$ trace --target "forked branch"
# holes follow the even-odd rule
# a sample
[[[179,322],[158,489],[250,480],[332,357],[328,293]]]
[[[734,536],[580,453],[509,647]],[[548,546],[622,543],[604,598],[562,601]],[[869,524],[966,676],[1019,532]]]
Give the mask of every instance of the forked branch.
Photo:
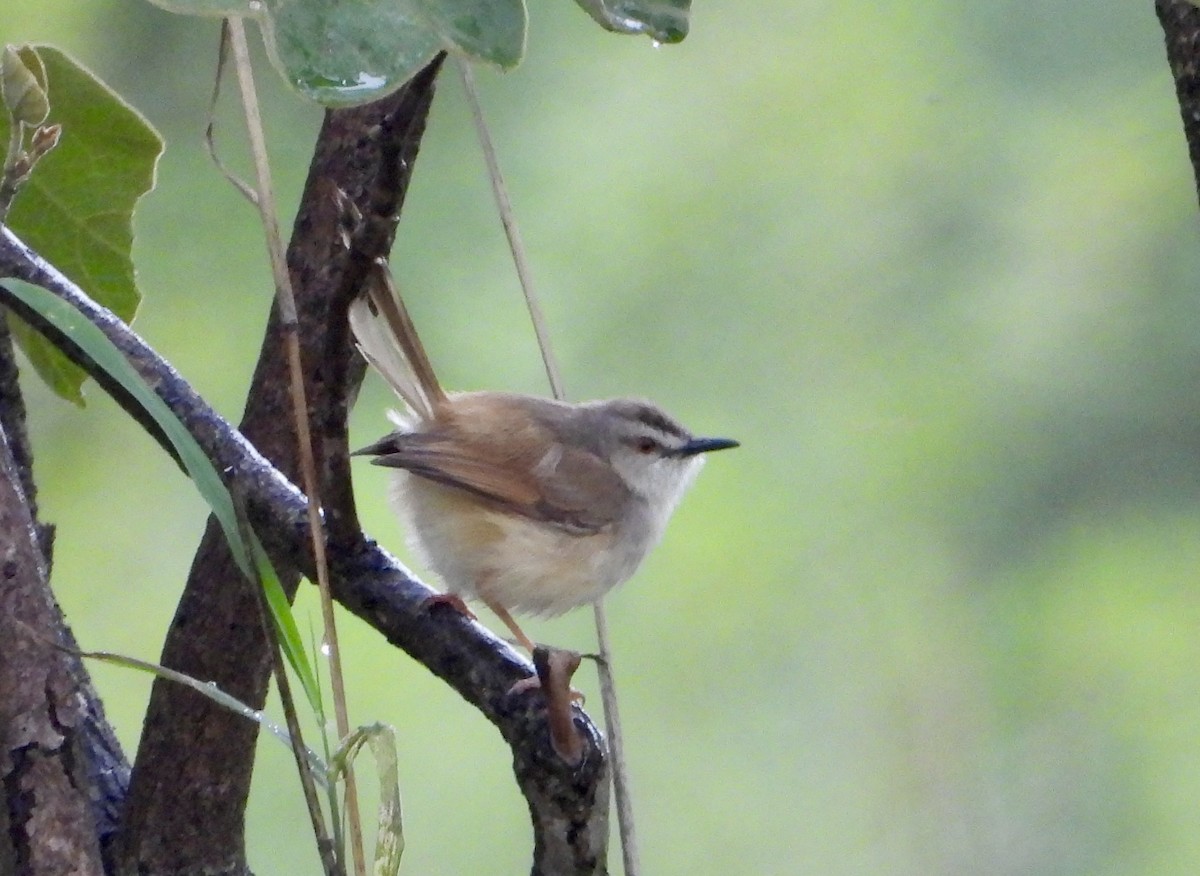
[[[553,750],[542,695],[536,691],[512,696],[509,688],[532,673],[532,666],[482,626],[454,612],[429,612],[426,602],[432,591],[407,573],[395,559],[368,538],[330,540],[331,583],[335,599],[445,681],[497,727],[513,751],[516,779],[530,806],[535,840],[533,874],[605,874],[608,821],[607,769],[600,732],[583,711],[576,708],[573,718],[584,743],[579,764],[569,767]],[[180,376],[120,319],[98,305],[5,229],[0,229],[0,273],[42,286],[73,305],[117,346],[194,436],[233,491],[244,500],[258,534],[276,563],[313,575],[304,496],[233,427],[208,406]],[[23,306],[0,285],[0,302],[13,309],[81,365],[141,423],[137,409],[70,341]]]

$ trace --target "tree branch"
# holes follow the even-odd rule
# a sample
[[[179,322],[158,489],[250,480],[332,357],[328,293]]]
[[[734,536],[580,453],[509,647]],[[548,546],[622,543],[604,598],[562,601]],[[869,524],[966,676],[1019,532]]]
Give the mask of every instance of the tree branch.
[[[327,112],[314,152],[287,256],[296,301],[298,338],[304,365],[308,408],[329,536],[334,542],[358,530],[349,481],[345,431],[346,410],[364,373],[345,328],[344,312],[374,257],[387,253],[422,135],[440,61],[436,60],[397,93],[367,106]],[[249,792],[258,728],[185,688],[155,681],[133,772],[122,835],[122,864],[129,871],[245,873],[244,812]],[[257,709],[265,702],[272,660],[259,618],[259,599],[234,564],[219,527],[210,518],[165,642],[161,663],[192,676],[209,680]],[[299,470],[283,323],[273,305],[241,422],[241,433],[292,481]],[[384,213],[375,224],[386,229],[374,239],[355,239],[348,248],[341,236],[340,189],[366,214]],[[286,593],[294,595],[300,572],[293,563],[276,567]]]
[[[1188,0],[1156,0],[1155,8],[1164,32],[1168,60],[1175,82],[1185,136],[1197,186],[1200,193],[1200,9]]]
[[[81,660],[43,648],[47,642],[58,642],[74,652],[79,648],[53,597],[48,581],[52,567],[54,526],[39,521],[33,473],[33,455],[26,428],[26,412],[6,316],[0,314],[0,437],[4,446],[0,465],[9,481],[0,500],[0,515],[4,515],[4,532],[0,544],[21,556],[27,531],[22,521],[28,516],[41,552],[41,568],[31,565],[27,556],[15,564],[16,576],[0,588],[0,626],[18,617],[28,624],[19,630],[0,630],[0,640],[7,644],[0,652],[0,736],[11,741],[24,732],[10,726],[10,721],[30,722],[24,710],[31,704],[18,693],[28,680],[41,678],[49,665],[69,673],[83,714],[78,717],[78,745],[64,749],[83,765],[86,776],[74,790],[87,796],[91,811],[90,833],[99,840],[101,856],[108,867],[130,776],[130,767],[103,710],[103,705]],[[61,796],[62,788],[29,787],[34,802],[47,802]],[[62,777],[55,770],[40,769],[35,775],[54,784]],[[14,827],[8,838],[15,840],[29,825],[14,825],[11,816],[6,820]],[[38,643],[27,642],[30,628],[43,638]],[[68,827],[69,843],[77,845],[72,826]],[[14,800],[10,795],[0,794],[0,799]],[[23,777],[24,782],[35,777],[32,773]],[[37,862],[25,860],[31,868]],[[49,701],[40,705],[49,710]]]
[[[101,846],[92,802],[93,779],[88,770],[92,760],[85,755],[89,696],[79,681],[84,677],[77,659],[53,644],[64,638],[63,622],[46,583],[47,569],[16,463],[5,433],[0,431],[0,643],[0,808],[0,870],[37,876],[63,873],[102,874]]]
[[[600,732],[582,710],[575,709],[575,722],[584,742],[580,764],[570,767],[552,751],[541,693],[508,694],[513,684],[531,674],[531,665],[480,625],[454,612],[429,611],[427,601],[432,592],[371,541],[365,538],[330,545],[331,573],[335,599],[449,684],[498,728],[513,751],[515,777],[530,806],[535,841],[533,871],[536,876],[606,873],[607,817],[607,769]],[[0,230],[0,273],[43,286],[71,303],[97,325],[124,353],[197,440],[234,491],[244,499],[256,529],[275,562],[311,574],[303,495],[236,430],[209,408],[177,373],[114,315],[98,306],[5,229]],[[0,287],[0,298],[92,374],[98,370],[80,351]],[[130,401],[114,395],[128,409]]]
[[[371,106],[328,113],[316,149],[289,252],[289,266],[301,300],[299,332],[309,370],[309,416],[320,444],[324,436],[326,518],[334,535],[357,532],[345,446],[345,411],[364,370],[350,344],[343,312],[375,257],[387,254],[422,132],[440,58],[403,89]],[[176,871],[245,872],[243,816],[255,751],[257,728],[177,686],[155,682],[128,798],[129,773],[122,760],[121,787],[110,789],[108,803],[125,809],[119,858],[127,868],[163,873]],[[210,521],[166,642],[162,662],[191,675],[213,680],[245,701],[260,704],[265,699],[269,654],[257,623],[255,595],[233,565],[220,532]],[[281,326],[273,313],[248,400],[242,428],[283,469],[294,474],[295,443],[287,411],[287,376],[281,353]],[[338,231],[343,218],[337,192],[345,193],[370,220],[366,233],[347,246]],[[0,415],[19,420],[19,406],[3,395]],[[281,577],[293,592],[299,573],[284,566]],[[0,373],[0,381],[16,390],[15,371]],[[140,420],[158,438],[156,426]]]

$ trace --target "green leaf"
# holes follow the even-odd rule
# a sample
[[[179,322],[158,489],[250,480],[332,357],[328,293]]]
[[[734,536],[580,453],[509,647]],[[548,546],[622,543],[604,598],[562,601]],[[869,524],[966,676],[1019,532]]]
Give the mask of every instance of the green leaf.
[[[370,102],[396,90],[426,65],[443,46],[443,42],[413,0],[358,0],[344,3],[333,0],[266,0],[267,15],[262,24],[270,58],[286,81],[305,96],[327,106],[344,106]]]
[[[575,0],[578,4],[604,28],[614,32],[630,34],[645,34],[658,43],[676,43],[682,41],[687,35],[689,27],[690,0]]]
[[[324,723],[324,711],[319,683],[302,641],[290,604],[266,553],[256,536],[250,530],[248,540],[257,573],[257,578],[263,588],[269,612],[271,613],[285,658],[300,681],[307,700],[320,724]]]
[[[48,46],[36,46],[36,52],[44,66],[51,107],[48,122],[63,125],[61,141],[39,163],[14,200],[7,224],[30,246],[103,305],[127,322],[132,320],[140,299],[131,258],[133,210],[138,199],[153,186],[156,162],[162,150],[162,140],[151,126],[104,84],[62,52]],[[82,405],[83,372],[27,326],[14,321],[14,335],[40,376],[61,396]],[[0,117],[0,143],[8,138],[10,121]]]
[[[330,107],[358,105],[378,99],[398,89],[429,62],[445,44],[415,0],[176,0],[149,0],[157,6],[176,13],[227,17],[237,15],[258,20],[272,65],[291,87],[307,98]]]
[[[155,421],[172,445],[185,470],[211,509],[223,531],[237,565],[246,577],[262,584],[285,653],[317,715],[321,715],[319,690],[314,672],[303,649],[293,615],[265,552],[252,532],[246,537],[232,498],[212,463],[189,432],[108,337],[73,306],[46,289],[11,278],[4,278],[4,284],[19,299],[70,338],[93,361],[130,394],[133,400]]]
[[[289,85],[305,97],[329,107],[350,106],[376,100],[396,90],[429,63],[438,51],[452,50],[503,69],[515,68],[525,53],[527,18],[524,0],[286,0],[150,0],[156,5],[173,12],[200,15],[241,15],[259,21],[271,62]]]
[[[524,56],[526,40],[527,18],[524,0],[418,0],[420,9],[449,48],[454,49],[474,59],[484,61],[506,70],[517,66]]]

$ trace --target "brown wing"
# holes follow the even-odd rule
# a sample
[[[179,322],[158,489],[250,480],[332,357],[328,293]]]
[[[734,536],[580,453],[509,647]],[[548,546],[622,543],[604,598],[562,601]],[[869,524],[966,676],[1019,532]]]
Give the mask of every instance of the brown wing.
[[[579,535],[601,532],[615,520],[630,494],[626,485],[609,465],[589,450],[569,447],[553,439],[545,427],[524,417],[502,423],[493,418],[486,431],[472,429],[470,419],[442,424],[418,433],[394,433],[363,452],[378,454],[371,462],[384,466],[402,468],[413,474],[473,494],[486,503]]]

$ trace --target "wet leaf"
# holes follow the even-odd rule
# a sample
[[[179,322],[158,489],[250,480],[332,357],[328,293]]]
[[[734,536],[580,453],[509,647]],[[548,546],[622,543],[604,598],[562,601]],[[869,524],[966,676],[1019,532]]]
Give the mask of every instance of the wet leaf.
[[[687,35],[689,27],[690,0],[577,0],[578,4],[603,27],[614,32],[630,34],[645,34],[658,43],[674,43],[682,41]]]

